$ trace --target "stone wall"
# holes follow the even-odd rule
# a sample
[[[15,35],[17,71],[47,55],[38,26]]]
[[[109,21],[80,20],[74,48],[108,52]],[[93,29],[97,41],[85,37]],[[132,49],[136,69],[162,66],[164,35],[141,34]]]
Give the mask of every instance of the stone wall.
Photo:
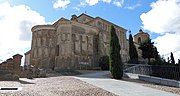
[[[81,69],[83,65],[89,68],[90,68],[93,66],[95,66],[95,62],[97,62],[97,60],[95,61],[94,57],[95,55],[94,50],[95,36],[97,32],[97,30],[93,29],[90,27],[86,25],[83,25],[83,27],[80,23],[72,22],[60,24],[58,28],[57,29],[57,45],[59,49],[58,52],[58,57],[56,54],[56,69]]]
[[[72,66],[71,63],[71,24],[70,26],[69,22],[64,22],[61,24],[59,24],[58,28],[57,26],[56,34],[57,38],[56,49],[55,64],[55,67],[56,69],[63,68],[61,69],[66,68]]]
[[[78,16],[77,21],[81,23],[86,23],[94,19],[92,18],[94,17],[91,17],[85,14],[81,14],[81,16]]]
[[[76,15],[73,20],[69,20],[62,18],[58,20],[58,21],[51,25],[38,25],[33,27],[32,30],[32,42],[30,54],[30,64],[41,68],[62,69],[91,69],[94,67],[98,67],[98,59],[103,56],[108,55],[109,55],[109,47],[110,33],[110,29],[111,25],[114,25],[116,29],[116,32],[118,36],[121,47],[121,52],[122,60],[127,63],[128,53],[127,55],[126,33],[127,30],[120,27],[103,19],[98,17],[94,18],[84,14],[81,15],[77,17]]]
[[[143,42],[148,39],[149,39],[149,34],[144,32],[143,32],[140,28],[139,33],[135,34],[134,37],[134,42],[138,43],[139,44]]]
[[[4,80],[18,80],[20,76],[21,69],[20,64],[21,66],[21,61],[22,55],[18,54],[17,54],[12,57],[14,58],[10,58],[0,64],[0,71],[5,74],[1,74],[0,77],[0,81],[1,79]]]
[[[55,29],[54,31],[53,26],[45,26],[41,25],[43,26],[35,26],[33,31],[32,29],[32,40],[30,56],[31,57],[30,60],[30,64],[33,65],[34,65],[41,68],[53,68],[55,65],[55,50],[56,42]],[[49,27],[51,28],[48,28]]]
[[[94,27],[98,28],[99,32],[98,39],[98,52],[99,58],[106,55],[108,56],[109,55],[109,51],[110,43],[109,45],[110,39],[110,35],[111,25],[113,25],[115,27],[117,36],[118,36],[120,45],[121,47],[121,51],[120,51],[123,62],[127,62],[129,59],[128,51],[127,49],[128,47],[126,39],[126,32],[127,30],[120,27],[114,24],[99,17],[96,17],[94,21],[87,23],[91,26],[95,26]]]
[[[9,71],[9,72],[14,71],[18,71],[19,70],[20,72],[20,68],[22,55],[18,54],[17,54],[12,57],[14,58],[10,58],[0,64],[0,70]]]
[[[24,66],[26,66],[30,65],[30,57],[31,53],[30,55],[30,50],[24,54],[25,56]]]

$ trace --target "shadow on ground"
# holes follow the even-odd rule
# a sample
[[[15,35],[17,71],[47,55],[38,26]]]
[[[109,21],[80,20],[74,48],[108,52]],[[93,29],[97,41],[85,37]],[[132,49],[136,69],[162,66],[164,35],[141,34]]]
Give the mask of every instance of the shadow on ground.
[[[100,72],[86,74],[78,75],[76,75],[76,77],[87,78],[91,78],[104,79],[111,79],[111,76],[109,71],[98,71]]]
[[[21,80],[17,81],[22,84],[36,84],[34,83]]]

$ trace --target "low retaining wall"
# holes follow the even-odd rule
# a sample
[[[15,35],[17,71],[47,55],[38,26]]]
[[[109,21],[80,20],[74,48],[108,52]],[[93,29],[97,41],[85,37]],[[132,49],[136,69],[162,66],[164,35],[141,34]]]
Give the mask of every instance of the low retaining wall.
[[[180,88],[180,81],[167,79],[156,77],[144,75],[139,75],[139,79],[141,80],[150,82],[159,84],[171,86]]]

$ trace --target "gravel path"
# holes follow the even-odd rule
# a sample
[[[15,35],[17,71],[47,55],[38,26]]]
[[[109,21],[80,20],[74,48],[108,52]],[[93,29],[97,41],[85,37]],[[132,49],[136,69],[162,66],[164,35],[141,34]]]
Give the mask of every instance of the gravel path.
[[[0,87],[22,87],[22,90],[18,91],[13,91],[15,92],[10,91],[6,92],[0,91],[0,96],[116,96],[116,95],[107,91],[97,87],[89,84],[78,79],[73,78],[73,76],[62,76],[61,74],[55,73],[57,74],[53,73],[51,74],[47,74],[51,77],[45,78],[37,78],[32,80],[24,78],[22,78],[21,77],[20,82],[12,81],[0,81]],[[155,84],[142,81],[135,79],[131,79],[125,78],[122,80],[130,82],[138,83],[144,86],[153,88],[164,91],[173,93],[178,94],[180,95],[180,88],[166,86],[160,85]],[[87,73],[94,73],[92,72],[84,72]]]
[[[1,81],[0,83],[0,87],[22,87],[22,90],[13,92],[4,92],[0,91],[0,96],[117,96],[114,94],[109,92],[95,86],[91,85],[87,83],[74,78],[71,76],[60,76],[56,77],[42,78],[37,78],[32,80],[24,78],[22,78],[21,77],[20,82],[10,81]]]

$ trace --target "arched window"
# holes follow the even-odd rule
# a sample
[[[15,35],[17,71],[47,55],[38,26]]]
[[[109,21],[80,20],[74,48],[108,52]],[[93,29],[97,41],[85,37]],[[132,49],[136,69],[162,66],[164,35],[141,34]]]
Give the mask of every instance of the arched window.
[[[141,38],[139,36],[138,41],[138,43],[141,43]]]

